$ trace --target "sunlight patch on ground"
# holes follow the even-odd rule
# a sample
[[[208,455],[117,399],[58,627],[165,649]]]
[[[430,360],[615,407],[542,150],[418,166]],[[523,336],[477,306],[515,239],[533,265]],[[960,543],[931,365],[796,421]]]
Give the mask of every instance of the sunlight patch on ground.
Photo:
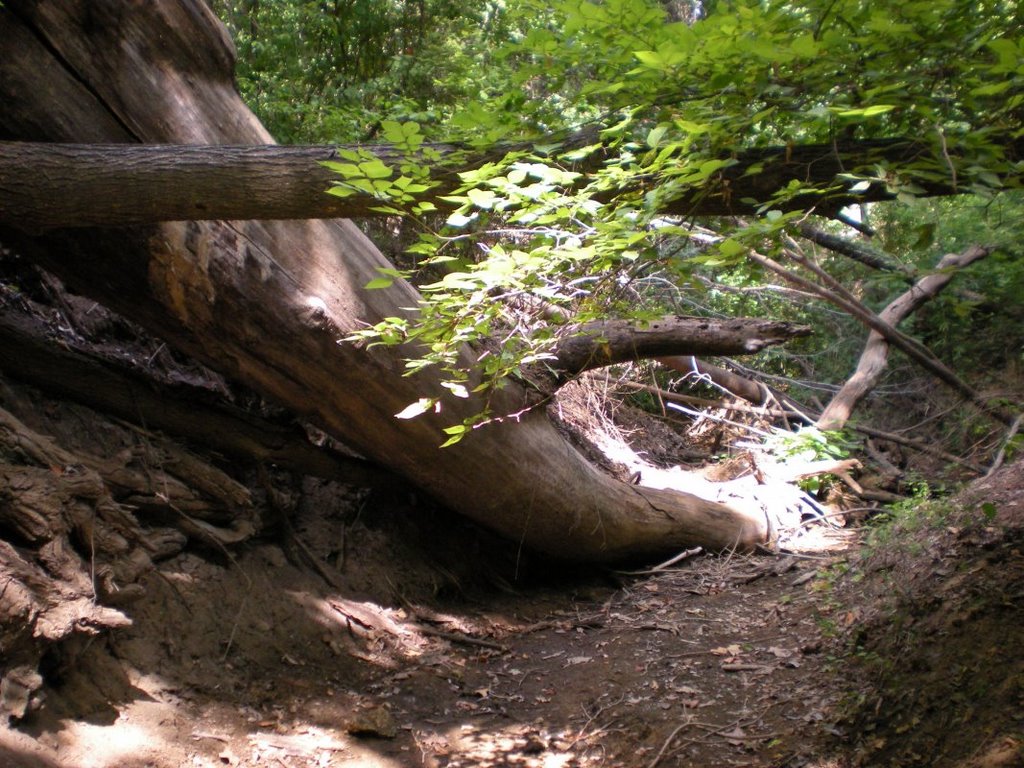
[[[164,750],[166,741],[148,728],[121,720],[112,725],[104,726],[71,720],[58,736],[62,751],[79,755],[76,764],[82,768],[114,768],[149,756],[158,757]]]
[[[485,730],[473,724],[460,724],[449,729],[440,737],[445,744],[444,748],[458,753],[458,758],[449,764],[453,768],[465,766],[465,768],[509,768],[516,766],[523,768],[564,768],[574,761],[573,752],[552,748],[552,742],[565,738],[565,733],[549,733],[526,724],[517,724],[501,729]]]

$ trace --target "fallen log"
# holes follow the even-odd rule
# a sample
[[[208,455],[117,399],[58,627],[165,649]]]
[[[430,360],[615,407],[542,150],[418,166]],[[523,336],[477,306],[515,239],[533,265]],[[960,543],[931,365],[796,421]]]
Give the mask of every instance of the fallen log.
[[[341,150],[368,151],[387,165],[398,165],[406,158],[402,152],[386,145],[275,146],[258,144],[165,146],[133,146],[109,143],[108,136],[77,133],[59,146],[39,142],[40,136],[29,129],[26,141],[0,141],[0,223],[36,233],[59,227],[130,226],[164,221],[262,219],[354,218],[380,215],[381,199],[364,193],[341,197],[323,194],[340,179],[321,163],[338,159]],[[831,186],[836,190],[826,201],[816,192],[775,203],[780,210],[840,211],[846,205],[892,199],[895,194],[880,181],[854,193],[847,190],[855,184],[847,177],[882,162],[895,166],[933,152],[927,141],[891,139],[868,141],[758,148],[741,151],[703,189],[686,191],[662,206],[665,214],[727,216],[757,213],[759,204],[793,181]],[[433,144],[429,149],[443,160],[429,162],[435,167],[434,186],[417,199],[433,201],[440,209],[456,207],[442,199],[462,185],[458,173],[501,158],[508,152],[528,148],[533,144],[497,147],[483,154],[455,144]],[[953,195],[965,190],[952,182],[919,180],[923,195]],[[89,99],[59,77],[52,85],[85,107]],[[591,131],[560,141],[565,150],[594,141]],[[1024,140],[1008,136],[1001,139],[1018,155],[1024,153]],[[35,116],[16,112],[8,119],[33,128]],[[112,88],[138,88],[138,84],[114,80]],[[596,168],[607,158],[599,151],[589,161]],[[77,182],[69,195],[68,177]],[[955,155],[959,148],[950,144],[949,151]]]
[[[115,230],[62,230],[31,239],[6,228],[0,237],[66,281],[71,288],[101,301],[212,368],[279,402],[403,477],[449,507],[530,548],[577,560],[606,561],[670,551],[698,544],[713,549],[754,547],[768,538],[768,524],[762,511],[716,503],[684,493],[639,487],[610,479],[567,443],[540,408],[527,411],[528,394],[513,383],[483,399],[445,398],[438,411],[408,421],[393,416],[438,386],[430,372],[407,378],[403,358],[415,356],[415,349],[366,348],[338,340],[417,303],[417,293],[400,279],[382,291],[363,289],[388,263],[351,222],[188,222]],[[0,60],[0,88],[17,107],[0,113],[1,135],[35,140],[189,144],[269,144],[271,139],[239,99],[232,82],[230,42],[206,5],[198,0],[162,0],[139,7],[127,2],[101,6],[79,0],[60,4],[39,4],[18,0],[0,8],[0,33],[7,55]],[[486,406],[498,419],[447,450],[438,449],[441,429],[477,415]]]
[[[698,380],[706,377],[711,383],[734,395],[757,405],[766,403],[771,394],[765,385],[734,373],[724,368],[699,360],[693,356],[670,356],[657,358],[659,363],[686,376],[694,375]]]
[[[181,437],[197,445],[240,460],[277,465],[299,473],[347,483],[351,485],[391,490],[399,480],[393,474],[366,461],[312,445],[305,430],[294,424],[286,425],[269,421],[222,402],[212,402],[208,392],[183,384],[164,384],[126,366],[59,345],[45,338],[46,330],[24,316],[0,310],[0,371],[57,397],[65,398],[142,427]]]
[[[639,326],[634,322],[612,320],[589,323],[577,328],[570,328],[559,341],[550,365],[565,378],[599,367],[650,358],[662,360],[692,360],[694,355],[726,355],[755,353],[767,347],[812,334],[810,327],[786,322],[741,318],[721,319],[677,316],[653,321],[645,326]]]

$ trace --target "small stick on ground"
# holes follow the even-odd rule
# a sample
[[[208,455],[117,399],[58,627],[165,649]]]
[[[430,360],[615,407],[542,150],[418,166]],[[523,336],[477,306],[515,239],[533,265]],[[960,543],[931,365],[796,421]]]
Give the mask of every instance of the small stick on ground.
[[[651,575],[659,573],[683,560],[700,554],[704,551],[702,547],[696,547],[684,551],[662,563],[649,569],[633,571],[614,571],[618,574],[630,576],[638,576]]]
[[[441,630],[421,624],[416,624],[415,629],[421,633],[441,638],[456,643],[483,647],[507,653],[510,650],[506,646],[493,642],[458,633],[454,633]]]
[[[983,477],[989,478],[1001,466],[1004,460],[1007,446],[1017,433],[1024,418],[1024,411],[1017,416],[1003,440],[992,464]]]

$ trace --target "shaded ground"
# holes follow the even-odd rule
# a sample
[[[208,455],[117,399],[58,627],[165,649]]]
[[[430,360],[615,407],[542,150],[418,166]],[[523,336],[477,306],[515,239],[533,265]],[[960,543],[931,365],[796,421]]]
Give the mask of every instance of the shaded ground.
[[[642,767],[735,765],[786,768],[917,765],[974,768],[1022,765],[1024,736],[1024,464],[1018,462],[973,485],[957,499],[904,510],[897,523],[854,532],[813,525],[791,544],[791,552],[746,557],[693,555],[644,573],[580,572],[525,554],[399,492],[382,496],[278,471],[257,480],[251,468],[228,467],[254,491],[261,536],[234,548],[203,547],[200,538],[140,577],[137,601],[125,606],[133,626],[90,637],[83,632],[49,648],[39,668],[45,683],[41,705],[20,685],[5,647],[0,703],[6,711],[31,711],[24,719],[0,726],[0,765],[99,768],[402,766]],[[128,466],[152,473],[150,435],[67,402],[51,400],[24,386],[0,379],[0,405],[72,451],[143,457]],[[152,341],[139,342],[131,328],[117,326],[117,354],[148,370],[163,364],[171,376],[209,385],[206,371],[191,372]],[[677,435],[648,433],[643,454],[664,466],[699,457]],[[62,344],[81,343],[57,313],[41,309]],[[73,327],[113,322],[91,303],[79,312]],[[54,550],[27,547],[5,531],[20,553],[40,560]],[[90,567],[88,547],[64,536],[81,563]],[[612,455],[613,469],[634,470],[624,457]],[[75,467],[34,467],[64,477]],[[569,426],[592,433],[602,425],[580,423]],[[579,414],[601,413],[585,402]]]
[[[858,761],[867,765],[1024,766],[1024,465],[1020,462],[972,485],[954,500],[925,503],[868,538],[862,554],[837,584],[836,597],[848,612],[839,614],[848,625],[842,668],[853,683],[846,691],[845,726]]]
[[[1022,503],[1024,479],[1018,463],[970,494],[963,512],[945,512],[941,524],[901,532],[897,549],[876,542],[866,558],[849,533],[807,543],[832,550],[781,557],[695,557],[655,574],[594,576],[562,589],[527,588],[518,594],[403,601],[402,569],[346,573],[352,584],[366,578],[365,594],[338,594],[308,569],[294,566],[280,546],[254,545],[234,562],[217,563],[188,552],[164,564],[146,583],[148,598],[133,610],[136,626],[52,661],[47,706],[18,727],[1,732],[8,764],[78,766],[633,766],[1020,765],[1021,708]],[[296,531],[319,556],[330,548],[330,515],[306,507]],[[376,534],[336,514],[333,534],[365,545]],[[963,762],[988,752],[1004,761]]]
[[[808,735],[829,728],[830,697],[818,690],[823,664],[815,575],[823,560],[702,558],[656,575],[626,578],[625,587],[588,583],[571,590],[536,590],[487,600],[394,607],[332,594],[313,577],[289,564],[281,548],[263,544],[225,568],[187,553],[165,564],[146,586],[151,597],[134,611],[137,626],[62,662],[48,706],[5,739],[11,749],[33,738],[57,764],[73,766],[258,765],[495,765],[552,766],[680,764],[771,764],[804,750]],[[106,655],[108,651],[129,670],[123,677]]]

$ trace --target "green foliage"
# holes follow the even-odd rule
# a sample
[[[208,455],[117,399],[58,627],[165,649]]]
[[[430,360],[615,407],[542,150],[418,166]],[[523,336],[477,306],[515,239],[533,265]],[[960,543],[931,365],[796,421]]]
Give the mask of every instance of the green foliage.
[[[931,219],[922,219],[918,197],[931,183],[955,184],[994,211],[1004,205],[995,193],[1019,187],[1023,165],[1011,148],[1024,134],[1024,35],[1016,3],[987,0],[970,4],[955,0],[734,0],[704,4],[709,11],[695,23],[672,22],[656,0],[506,0],[468,9],[446,0],[262,4],[252,0],[220,3],[239,41],[242,91],[280,139],[385,140],[405,150],[404,159],[388,164],[367,150],[350,151],[328,166],[339,175],[331,195],[369,194],[382,201],[377,211],[414,217],[422,232],[410,252],[431,273],[416,322],[395,317],[355,336],[361,341],[414,344],[420,356],[407,362],[410,374],[434,365],[453,394],[483,392],[549,358],[563,320],[581,323],[611,315],[643,320],[666,311],[664,285],[695,314],[777,313],[835,331],[822,342],[805,342],[808,353],[834,356],[837,375],[846,374],[850,353],[830,339],[848,337],[851,351],[862,343],[847,319],[777,292],[749,291],[771,281],[747,258],[752,249],[779,259],[805,210],[782,212],[788,200],[827,202],[832,195],[882,184],[902,202],[882,212],[887,245],[914,269],[934,262],[935,250],[988,234],[965,207],[958,219],[936,208]],[[760,214],[745,221],[718,221],[710,231],[663,211],[674,201],[713,189],[744,148],[819,143],[841,150],[847,142],[902,137],[926,141],[931,149],[896,165],[878,159],[846,168],[845,179],[820,189],[795,180],[766,199],[748,200]],[[423,201],[438,161],[426,141],[448,132],[451,138],[484,146],[516,141],[507,155],[462,174],[462,186],[443,200],[454,209],[442,224]],[[988,273],[978,271],[978,293],[1010,299],[1024,279],[1020,252],[1008,246]],[[879,280],[841,259],[822,257],[822,266],[881,306],[901,285],[902,275]],[[973,306],[948,306],[952,318],[975,317]],[[395,276],[384,274],[369,286],[384,289]],[[773,352],[777,366],[786,367],[785,353]],[[411,410],[434,408],[432,396]],[[937,319],[926,332],[948,331]],[[1021,222],[1009,207],[1001,216]]]
[[[380,212],[401,215],[407,212],[420,215],[437,209],[433,202],[417,200],[422,194],[436,185],[430,178],[430,164],[440,161],[438,150],[423,146],[424,139],[417,122],[401,123],[385,120],[381,125],[382,134],[396,149],[405,154],[397,168],[383,162],[378,156],[366,149],[351,150],[339,149],[338,154],[345,162],[325,161],[321,164],[339,175],[341,179],[327,192],[340,198],[362,193],[380,199],[384,204],[374,209]],[[376,288],[385,285],[370,285]]]
[[[911,269],[920,272],[929,269],[943,253],[961,251],[972,244],[981,243],[997,246],[998,250],[957,277],[955,283],[914,317],[913,328],[942,358],[957,364],[969,365],[983,359],[987,367],[998,368],[1015,361],[1024,361],[1024,305],[1020,298],[1024,293],[1024,194],[1005,193],[991,199],[969,196],[944,199],[918,200],[909,205],[884,204],[873,207],[872,221],[878,227],[881,244]]]
[[[864,558],[869,558],[880,552],[891,552],[910,545],[916,540],[914,534],[943,527],[950,516],[955,510],[952,504],[946,499],[937,497],[936,493],[927,483],[922,481],[913,486],[912,495],[903,501],[891,504],[884,513],[878,514],[869,519]]]
[[[449,0],[365,0],[356,2],[297,0],[213,0],[213,10],[228,24],[238,51],[237,79],[243,96],[278,141],[289,143],[347,142],[380,138],[378,126],[384,120],[417,121],[425,125],[437,124],[451,115],[455,104],[478,96],[486,88],[488,41],[506,34],[497,3],[464,4]]]
[[[812,426],[803,426],[793,432],[776,428],[764,442],[764,448],[783,462],[788,460],[813,461],[847,458],[860,445],[848,431],[824,431]],[[832,477],[826,474],[803,479],[799,483],[800,487],[807,492],[816,493],[822,488],[823,480]]]
[[[805,461],[813,461],[831,459],[843,459],[848,457],[857,444],[851,434],[845,431],[824,431],[812,426],[804,426],[793,432],[786,430],[776,430],[770,439],[765,441],[765,449],[783,459],[797,459]]]

